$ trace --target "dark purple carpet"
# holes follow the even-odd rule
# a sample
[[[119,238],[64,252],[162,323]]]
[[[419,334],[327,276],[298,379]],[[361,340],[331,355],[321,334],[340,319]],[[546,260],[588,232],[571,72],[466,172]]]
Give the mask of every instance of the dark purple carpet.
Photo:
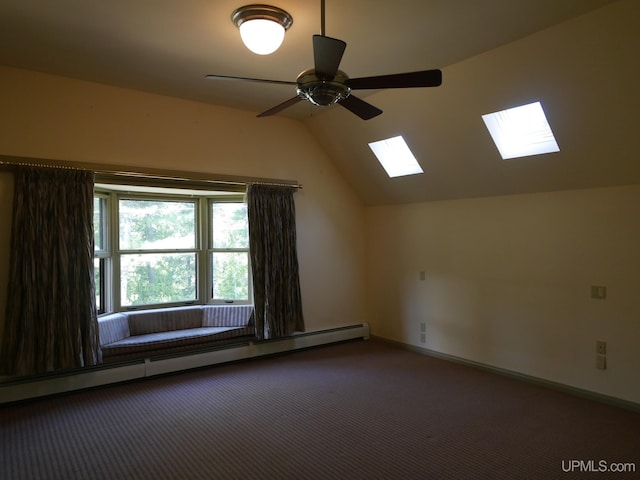
[[[4,480],[203,479],[503,479],[640,478],[640,414],[627,411],[404,350],[373,340],[340,344],[274,357],[212,368],[0,408],[0,478]],[[602,468],[630,470],[633,466],[637,471],[621,473],[603,472]]]

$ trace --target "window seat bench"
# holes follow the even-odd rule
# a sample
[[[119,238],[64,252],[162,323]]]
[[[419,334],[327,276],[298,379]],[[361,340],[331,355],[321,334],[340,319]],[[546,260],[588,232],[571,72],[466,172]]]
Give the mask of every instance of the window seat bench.
[[[197,349],[203,349],[216,344],[255,339],[255,323],[253,317],[253,305],[204,305],[196,306],[180,307],[113,313],[98,317],[100,343],[104,363],[144,358]]]

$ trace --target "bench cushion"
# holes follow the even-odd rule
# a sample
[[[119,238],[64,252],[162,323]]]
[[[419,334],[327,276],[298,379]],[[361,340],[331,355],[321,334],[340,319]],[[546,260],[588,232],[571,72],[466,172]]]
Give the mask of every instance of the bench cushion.
[[[255,323],[253,319],[253,305],[205,305],[122,312],[102,316],[98,318],[103,361],[110,362],[142,358],[175,353],[185,351],[208,348],[216,344],[242,341],[242,337],[255,337]]]
[[[253,324],[253,313],[254,309],[252,305],[209,305],[203,307],[203,314],[202,327],[209,327],[217,326],[221,327],[245,327]]]
[[[105,315],[98,318],[99,337],[101,345],[112,343],[126,338],[130,336],[129,325],[127,315],[122,313],[113,313],[111,314]]]
[[[199,327],[201,328],[188,329],[166,332],[159,332],[141,335],[133,336],[102,346],[103,355],[105,358],[143,352],[148,353],[163,350],[170,350],[179,347],[189,346],[203,344],[216,340],[223,340],[240,336],[253,334],[253,328],[221,327]]]
[[[130,336],[138,336],[154,333],[197,328],[202,326],[202,310],[200,306],[194,306],[192,307],[181,307],[158,309],[141,311],[127,312],[129,322]]]

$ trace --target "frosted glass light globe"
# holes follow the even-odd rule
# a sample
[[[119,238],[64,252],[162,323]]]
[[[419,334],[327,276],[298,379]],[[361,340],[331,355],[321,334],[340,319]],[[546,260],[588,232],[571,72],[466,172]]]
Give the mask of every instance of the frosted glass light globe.
[[[239,27],[242,40],[247,48],[253,52],[260,55],[267,55],[276,51],[283,42],[285,34],[285,28],[281,25],[273,21],[265,19],[254,19],[243,22]]]

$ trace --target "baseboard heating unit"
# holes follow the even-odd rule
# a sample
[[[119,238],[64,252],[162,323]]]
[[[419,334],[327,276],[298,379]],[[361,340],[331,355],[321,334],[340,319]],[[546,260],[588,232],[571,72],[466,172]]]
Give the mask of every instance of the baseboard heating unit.
[[[214,349],[176,356],[149,358],[132,363],[106,365],[68,372],[31,377],[15,380],[9,379],[0,382],[0,404],[8,403],[123,382],[159,375],[282,353],[344,341],[369,338],[369,327],[367,323],[360,323],[333,328],[295,334],[289,337],[257,342],[249,342],[222,346]]]

